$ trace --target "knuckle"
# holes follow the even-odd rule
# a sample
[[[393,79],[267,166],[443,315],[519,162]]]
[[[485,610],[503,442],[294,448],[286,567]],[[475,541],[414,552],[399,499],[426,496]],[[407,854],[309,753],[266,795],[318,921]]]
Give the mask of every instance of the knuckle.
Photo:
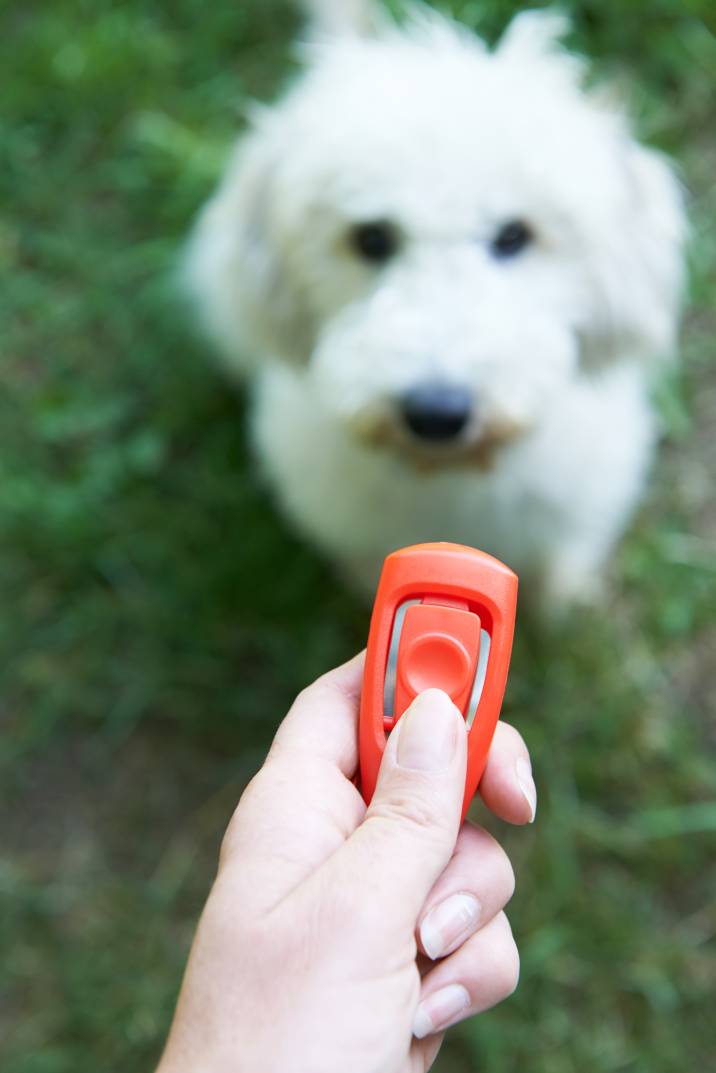
[[[270,757],[247,784],[228,824],[220,845],[219,856],[219,865],[220,869],[232,861],[243,846],[247,829],[251,829],[255,837],[261,831],[262,817],[278,783],[275,769],[280,766]]]
[[[521,734],[511,723],[501,722],[500,725],[502,727],[501,734],[502,743],[510,752],[519,753],[523,753],[528,757],[528,751],[524,740]]]
[[[219,855],[218,866],[220,871],[224,869],[234,856],[238,837],[239,815],[239,810],[240,806],[237,805],[222,838],[219,850]]]
[[[520,955],[507,918],[504,914],[500,914],[501,920],[501,950],[499,959],[496,963],[496,988],[501,998],[505,999],[514,993],[518,986],[520,974]]]
[[[338,691],[334,680],[335,672],[327,672],[305,687],[298,694],[294,703],[293,708],[308,706],[313,706],[322,701],[334,702]]]
[[[442,842],[449,826],[437,795],[425,787],[419,788],[412,786],[392,793],[388,796],[375,801],[369,812],[368,819],[386,824],[399,826],[406,835],[412,835],[424,842],[431,839]]]
[[[510,901],[514,894],[516,885],[516,879],[514,869],[511,861],[507,853],[502,847],[499,847],[499,871],[503,892],[503,905],[505,905]]]
[[[318,679],[317,681],[313,682],[308,685],[303,687],[296,696],[293,704],[291,708],[292,711],[315,702],[322,689],[322,679]]]
[[[491,904],[497,909],[502,909],[511,899],[515,890],[516,880],[512,863],[506,851],[494,837],[482,828],[473,828],[469,831],[464,831],[461,853],[465,862],[469,861],[469,866],[476,888],[480,888],[485,882],[485,877],[489,877],[491,889],[494,893],[490,899]]]

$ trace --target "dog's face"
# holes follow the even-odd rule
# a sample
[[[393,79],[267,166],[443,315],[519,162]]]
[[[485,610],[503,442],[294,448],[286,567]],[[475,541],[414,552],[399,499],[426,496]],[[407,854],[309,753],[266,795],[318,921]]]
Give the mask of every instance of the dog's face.
[[[345,423],[348,434],[428,464],[489,463],[496,450],[535,429],[569,380],[618,359],[652,357],[671,346],[680,286],[681,211],[677,186],[662,159],[633,143],[619,114],[582,93],[575,59],[557,50],[544,17],[518,19],[495,52],[436,17],[403,34],[394,31],[377,40],[344,39],[322,46],[307,74],[282,105],[261,117],[204,217],[194,248],[194,273],[212,324],[230,353],[246,348],[268,360],[292,361],[311,381],[317,404]]]

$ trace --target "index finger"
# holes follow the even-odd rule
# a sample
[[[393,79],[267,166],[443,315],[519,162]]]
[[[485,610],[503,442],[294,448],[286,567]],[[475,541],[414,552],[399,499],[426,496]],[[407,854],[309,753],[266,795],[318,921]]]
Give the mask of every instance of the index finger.
[[[322,676],[300,693],[278,730],[269,754],[269,760],[288,752],[293,755],[308,754],[314,759],[323,759],[332,763],[349,779],[355,776],[358,766],[358,713],[366,652],[362,652],[348,662]]]
[[[266,761],[244,792],[225,835],[221,853],[221,870],[225,875],[231,863],[240,862],[239,875],[233,868],[231,881],[235,893],[239,888],[244,904],[265,909],[276,904],[335,851],[360,823],[366,807],[350,780],[358,768],[357,734],[358,706],[363,669],[362,655],[320,678],[300,694],[278,730]]]

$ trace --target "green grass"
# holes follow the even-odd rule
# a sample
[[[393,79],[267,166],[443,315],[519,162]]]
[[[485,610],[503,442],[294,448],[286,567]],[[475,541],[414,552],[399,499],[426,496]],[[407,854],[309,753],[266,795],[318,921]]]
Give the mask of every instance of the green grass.
[[[222,826],[294,692],[307,680],[363,645],[368,617],[336,584],[328,568],[283,528],[245,456],[242,399],[218,376],[173,291],[172,270],[192,216],[211,188],[248,98],[273,94],[290,69],[291,9],[278,0],[226,4],[31,1],[1,8],[3,99],[0,118],[0,306],[3,387],[0,396],[0,689],[3,855],[0,864],[0,1060],[5,1073],[151,1069],[167,1027],[195,918],[209,885]],[[523,954],[523,984],[510,1003],[454,1034],[439,1067],[446,1073],[480,1069],[511,1073],[682,1073],[714,1064],[716,799],[713,720],[716,707],[716,509],[714,502],[716,186],[714,15],[708,0],[591,1],[562,5],[575,13],[574,41],[598,61],[598,70],[629,88],[643,133],[678,156],[689,189],[693,224],[692,295],[680,370],[661,394],[668,435],[648,500],[613,569],[613,597],[606,614],[582,614],[549,639],[521,630],[506,709],[532,746],[540,791],[539,823],[529,833],[500,831],[515,858],[519,887],[510,914]],[[492,37],[517,5],[501,0],[455,3],[452,8]]]

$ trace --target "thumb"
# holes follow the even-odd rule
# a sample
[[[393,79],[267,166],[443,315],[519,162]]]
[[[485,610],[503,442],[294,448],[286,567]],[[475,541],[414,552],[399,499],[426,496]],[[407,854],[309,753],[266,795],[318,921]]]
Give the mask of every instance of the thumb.
[[[467,733],[463,717],[444,691],[432,689],[419,695],[398,723],[387,743],[374,796],[362,824],[344,846],[354,876],[372,876],[372,883],[380,885],[379,897],[386,908],[392,905],[416,919],[432,886],[451,858],[459,830],[465,783]]]

